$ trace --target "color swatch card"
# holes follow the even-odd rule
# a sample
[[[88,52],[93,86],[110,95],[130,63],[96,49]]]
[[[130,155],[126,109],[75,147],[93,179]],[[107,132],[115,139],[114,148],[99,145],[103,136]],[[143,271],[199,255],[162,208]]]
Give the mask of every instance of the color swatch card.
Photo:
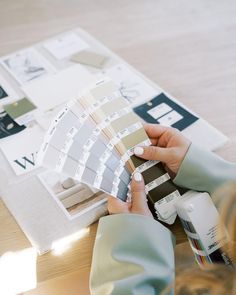
[[[176,128],[181,131],[185,129],[189,126],[196,122],[199,118],[192,114],[169,98],[163,92],[149,101],[145,103],[134,108],[134,112],[136,113],[148,123],[157,123],[166,126]]]
[[[19,125],[23,125],[28,123],[34,119],[33,115],[35,110],[36,110],[36,106],[26,98],[23,98],[23,99],[13,102],[15,103],[8,104],[4,106],[4,109],[11,118],[15,120]]]
[[[172,200],[176,200],[180,197],[181,193],[173,183],[161,164],[156,161],[145,161],[134,156],[134,146],[151,146],[151,142],[147,135],[139,118],[130,108],[128,100],[121,96],[119,88],[114,82],[109,79],[104,79],[99,81],[77,99],[69,102],[65,108],[60,112],[54,120],[46,135],[38,157],[40,164],[53,169],[57,172],[62,173],[79,181],[107,193],[124,201],[126,201],[129,195],[129,186],[132,173],[138,171],[143,175],[146,186],[146,191],[150,205],[159,219],[167,223],[173,223],[176,217],[175,206],[169,206],[170,210],[167,209]],[[162,205],[159,203],[162,198]]]
[[[71,61],[82,64],[87,65],[98,68],[102,68],[106,62],[108,58],[108,57],[105,56],[92,51],[84,50],[75,54],[71,57]]]

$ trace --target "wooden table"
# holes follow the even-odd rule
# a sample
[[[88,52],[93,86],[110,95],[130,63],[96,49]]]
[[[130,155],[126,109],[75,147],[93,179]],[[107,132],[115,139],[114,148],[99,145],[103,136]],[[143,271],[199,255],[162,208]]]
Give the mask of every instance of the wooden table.
[[[95,1],[51,0],[47,1],[41,0],[36,1],[0,0],[0,55],[6,54],[68,29],[80,26],[102,42],[120,56],[204,118],[230,138],[229,143],[217,152],[227,160],[236,161],[236,114],[236,85],[235,81],[236,69],[236,44],[235,40],[236,32],[236,1],[184,0],[177,1],[153,0],[125,0],[113,1],[105,0]],[[76,242],[72,246],[67,252],[60,256],[55,256],[50,253],[38,257],[37,266],[38,281],[43,281],[75,271],[89,269],[91,261],[92,250],[97,224],[90,226],[90,232],[87,236]],[[0,256],[7,251],[14,251],[24,249],[31,246],[28,241],[4,205],[0,201]],[[177,224],[173,227],[177,238],[177,243],[181,243],[185,238],[181,227]]]

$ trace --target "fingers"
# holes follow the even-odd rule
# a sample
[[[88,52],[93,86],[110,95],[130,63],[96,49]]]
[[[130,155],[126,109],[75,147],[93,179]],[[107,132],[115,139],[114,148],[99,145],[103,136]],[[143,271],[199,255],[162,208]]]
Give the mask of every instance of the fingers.
[[[157,138],[157,139],[162,136],[165,132],[171,130],[171,128],[159,125],[160,124],[144,124],[144,128],[147,134],[150,138]]]
[[[141,158],[148,160],[155,160],[160,161],[165,163],[169,161],[170,161],[171,158],[173,154],[171,148],[164,148],[153,146],[150,146],[146,147],[135,147],[134,150],[135,155]]]
[[[108,200],[108,208],[109,214],[115,214],[124,213],[128,213],[131,211],[129,210],[130,204],[128,203],[126,203],[120,200],[113,197],[109,197]]]
[[[131,206],[131,212],[134,213],[145,215],[152,217],[152,215],[149,209],[147,204],[147,200],[145,190],[145,184],[142,175],[139,173],[134,173],[131,183],[131,193],[132,197]]]

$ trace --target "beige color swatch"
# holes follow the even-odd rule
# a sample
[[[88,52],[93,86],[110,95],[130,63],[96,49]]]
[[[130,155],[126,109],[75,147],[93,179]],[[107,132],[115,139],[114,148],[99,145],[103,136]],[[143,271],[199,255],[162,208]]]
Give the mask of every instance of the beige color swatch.
[[[94,97],[96,100],[100,99],[105,96],[107,96],[108,93],[112,93],[116,91],[117,91],[117,87],[114,83],[113,81],[109,81],[105,83],[104,82],[100,84],[102,85],[99,85],[90,91],[90,92]]]
[[[78,52],[71,57],[71,60],[74,62],[78,62],[78,63],[87,65],[92,66],[98,68],[102,68],[109,57],[91,51],[85,50],[82,51]]]
[[[116,111],[117,111],[123,108],[127,107],[128,103],[127,102],[124,98],[120,97],[118,98],[108,102],[92,113],[91,116],[95,121],[95,122],[99,123],[101,122],[107,117]]]
[[[122,141],[124,145],[127,150],[144,141],[148,139],[148,137],[144,129],[145,128],[143,128],[138,129],[138,130],[123,138]]]
[[[118,98],[113,100],[103,105],[100,109],[103,113],[104,116],[106,117],[110,115],[116,111],[121,109],[127,106],[128,104],[126,100],[124,98],[120,97]]]
[[[108,127],[109,128],[113,130],[114,130],[115,133],[117,133],[130,126],[135,123],[140,122],[140,119],[135,113],[131,112],[127,114],[112,122],[111,123]]]

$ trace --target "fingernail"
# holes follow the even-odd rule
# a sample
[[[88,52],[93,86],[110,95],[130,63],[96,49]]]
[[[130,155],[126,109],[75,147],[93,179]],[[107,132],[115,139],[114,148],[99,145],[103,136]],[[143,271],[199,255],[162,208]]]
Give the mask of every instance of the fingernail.
[[[134,149],[134,153],[137,155],[142,155],[144,153],[144,149],[141,147],[135,147]]]
[[[136,172],[136,174],[135,172],[133,176],[135,181],[140,182],[142,179],[142,175],[138,172]]]

